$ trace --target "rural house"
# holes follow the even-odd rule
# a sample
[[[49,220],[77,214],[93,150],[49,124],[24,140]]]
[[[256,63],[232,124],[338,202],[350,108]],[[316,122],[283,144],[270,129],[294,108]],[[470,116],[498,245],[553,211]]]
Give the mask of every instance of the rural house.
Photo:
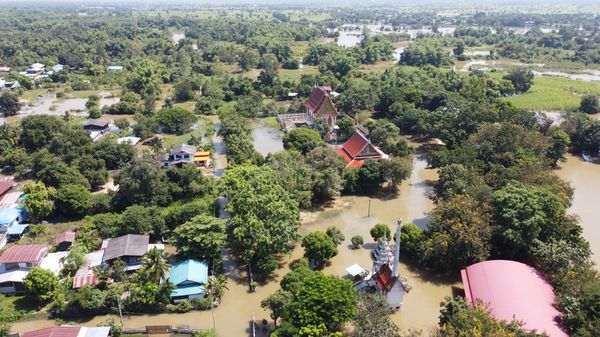
[[[136,270],[141,267],[142,259],[143,255],[146,254],[149,249],[149,235],[128,234],[120,237],[109,239],[106,247],[102,261],[105,264],[112,264],[115,260],[120,259],[125,262],[128,271]]]
[[[25,292],[22,282],[32,268],[41,264],[43,260],[48,254],[49,247],[42,245],[31,244],[33,245],[21,245],[13,246],[5,250],[0,257],[0,293],[7,294],[17,294]]]
[[[171,293],[171,300],[176,303],[186,300],[191,300],[202,297],[206,294],[206,289],[205,287],[208,281],[208,266],[206,262],[189,259],[172,266],[169,273],[169,281],[176,287]]]
[[[111,327],[90,327],[68,326],[59,326],[57,327],[50,327],[31,331],[20,334],[19,333],[20,337],[107,337],[110,335]]]
[[[185,164],[192,163],[198,166],[204,167],[208,167],[210,160],[210,152],[206,151],[196,151],[196,147],[191,145],[185,144],[179,144],[172,149],[169,154],[166,154],[160,157],[159,158],[162,167],[180,167]]]

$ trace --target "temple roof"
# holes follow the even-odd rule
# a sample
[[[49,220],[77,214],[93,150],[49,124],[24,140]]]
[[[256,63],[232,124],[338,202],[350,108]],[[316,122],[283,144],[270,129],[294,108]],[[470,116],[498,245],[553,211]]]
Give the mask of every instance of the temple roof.
[[[317,86],[313,91],[304,105],[305,107],[317,116],[332,115],[336,116],[340,114],[334,106],[328,93],[331,91],[331,88],[327,86]]]
[[[343,155],[347,163],[347,167],[358,167],[362,166],[364,160],[369,159],[375,159],[375,160],[388,158],[388,156],[371,143],[369,139],[359,131],[357,130],[342,146],[338,152]]]

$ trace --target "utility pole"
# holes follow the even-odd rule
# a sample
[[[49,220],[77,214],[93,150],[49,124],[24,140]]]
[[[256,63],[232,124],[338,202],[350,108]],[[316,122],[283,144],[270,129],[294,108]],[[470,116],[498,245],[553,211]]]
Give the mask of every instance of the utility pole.
[[[368,208],[368,217],[370,217],[371,211],[371,200],[369,197]]]
[[[121,299],[119,296],[118,300],[118,304],[119,316],[122,329],[123,327],[124,329],[124,324],[123,319],[121,307]]]

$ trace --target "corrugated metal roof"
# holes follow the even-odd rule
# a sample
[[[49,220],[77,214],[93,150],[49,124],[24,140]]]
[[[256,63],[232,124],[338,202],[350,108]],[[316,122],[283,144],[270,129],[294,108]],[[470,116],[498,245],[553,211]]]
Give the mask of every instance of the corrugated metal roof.
[[[17,220],[18,218],[21,214],[21,210],[16,208],[0,208],[0,225],[10,224]]]
[[[49,247],[44,245],[34,244],[29,245],[18,245],[10,247],[0,256],[0,263],[39,263],[47,253]]]
[[[103,261],[109,261],[120,257],[129,256],[136,256],[141,257],[148,251],[149,236],[147,235],[129,234],[109,240],[104,253]]]
[[[58,245],[64,242],[73,243],[75,242],[75,232],[70,231],[66,231],[61,233],[57,236],[57,237],[55,241],[55,245]]]
[[[28,228],[28,225],[26,224],[18,224],[11,226],[8,230],[8,234],[11,235],[22,235],[24,231]]]
[[[171,297],[177,297],[195,295],[200,294],[205,295],[206,291],[205,287],[200,285],[189,285],[191,286],[177,288],[172,291],[171,293]]]
[[[170,282],[176,286],[184,282],[189,281],[201,284],[206,284],[208,281],[208,264],[204,261],[200,261],[189,259],[184,261],[180,262],[175,265],[170,269],[169,278]]]
[[[32,331],[24,333],[21,337],[77,337],[81,328],[81,327],[62,326],[60,327],[51,327]]]

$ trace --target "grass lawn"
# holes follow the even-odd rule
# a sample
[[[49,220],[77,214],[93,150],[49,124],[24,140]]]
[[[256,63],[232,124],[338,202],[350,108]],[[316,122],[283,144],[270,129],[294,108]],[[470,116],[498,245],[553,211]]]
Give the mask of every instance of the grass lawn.
[[[195,107],[195,101],[193,100],[189,100],[191,101],[188,101],[180,103],[175,103],[173,106],[175,107],[182,108],[189,111],[193,112]]]
[[[69,230],[74,231],[80,224],[79,220],[72,222],[65,222],[42,224],[33,225],[29,228],[30,232],[25,235],[18,243],[19,245],[24,244],[47,244],[54,245],[54,241],[58,235],[62,232]]]
[[[280,69],[279,71],[279,75],[280,75],[282,79],[287,79],[293,81],[300,81],[301,75],[304,74],[314,75],[319,73],[318,69],[314,66],[304,65],[302,69]]]
[[[38,97],[44,96],[49,90],[45,88],[41,88],[43,89],[37,89],[29,90],[23,93],[24,94],[20,97],[24,100],[26,100],[31,103],[34,103]]]
[[[176,145],[184,143],[188,143],[187,142],[191,137],[193,135],[196,137],[202,135],[202,130],[198,129],[191,132],[182,134],[183,135],[165,135],[163,140],[165,148],[169,148]]]
[[[40,314],[36,311],[36,304],[31,302],[27,298],[20,296],[8,296],[0,295],[0,323],[8,323],[30,318],[33,318],[39,315],[44,315]]]
[[[600,94],[600,83],[575,80],[559,77],[542,76],[534,78],[534,83],[530,90],[524,94],[505,98],[516,106],[521,108],[539,111],[564,111],[577,109],[580,103],[581,97],[588,93]]]
[[[259,122],[263,122],[265,126],[270,127],[276,129],[281,129],[281,126],[277,120],[277,118],[275,117],[265,117],[267,118],[258,119]]]

